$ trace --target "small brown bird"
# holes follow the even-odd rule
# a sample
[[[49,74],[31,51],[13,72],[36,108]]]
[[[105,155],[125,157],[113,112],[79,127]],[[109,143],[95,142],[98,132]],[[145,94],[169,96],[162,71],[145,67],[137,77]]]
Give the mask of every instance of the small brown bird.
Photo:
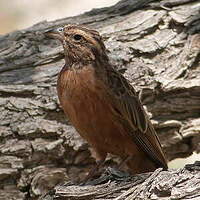
[[[93,148],[96,153],[97,166],[89,173],[89,178],[103,164],[108,153],[120,156],[127,164],[133,173],[139,173],[152,171],[159,167],[167,169],[167,162],[163,153],[160,142],[152,125],[146,114],[140,101],[134,89],[124,77],[112,67],[109,61],[104,44],[101,37],[98,32],[79,25],[68,25],[63,28],[47,31],[46,35],[61,41],[64,49],[65,59],[65,64],[59,75],[57,85],[58,96],[62,107],[72,124],[78,132]]]

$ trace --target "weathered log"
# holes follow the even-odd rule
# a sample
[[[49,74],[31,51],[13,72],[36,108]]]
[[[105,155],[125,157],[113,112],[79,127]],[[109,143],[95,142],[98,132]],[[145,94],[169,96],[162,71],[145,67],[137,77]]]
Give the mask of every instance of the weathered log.
[[[114,176],[109,177],[113,180],[96,185],[89,185],[79,186],[68,183],[58,186],[57,186],[47,194],[40,198],[42,200],[66,200],[70,199],[77,200],[84,199],[103,200],[107,199],[118,200],[147,200],[145,199],[161,200],[172,199],[181,200],[185,199],[196,200],[200,199],[200,182],[199,163],[196,163],[196,165],[192,165],[188,168],[193,171],[189,171],[186,169],[180,169],[176,170],[162,171],[162,169],[158,169],[153,173],[142,174],[131,177],[128,177],[117,172]],[[107,176],[105,173],[105,177]]]
[[[74,180],[78,180],[85,175],[89,168],[94,164],[94,160],[90,155],[87,144],[79,137],[66,119],[59,105],[55,88],[58,73],[64,64],[63,57],[63,51],[60,43],[45,38],[42,32],[47,29],[70,23],[84,24],[98,30],[104,38],[111,62],[128,78],[135,88],[142,91],[140,95],[161,140],[165,152],[169,160],[180,157],[191,155],[193,151],[199,152],[200,130],[200,36],[199,32],[200,28],[200,0],[157,1],[151,0],[124,0],[111,7],[93,10],[78,16],[58,20],[51,22],[41,22],[27,29],[16,31],[0,37],[0,161],[0,199],[32,199],[46,192],[56,184],[68,180],[67,176]],[[117,162],[117,158],[110,159],[106,162],[112,165]],[[174,172],[164,172],[169,174]]]

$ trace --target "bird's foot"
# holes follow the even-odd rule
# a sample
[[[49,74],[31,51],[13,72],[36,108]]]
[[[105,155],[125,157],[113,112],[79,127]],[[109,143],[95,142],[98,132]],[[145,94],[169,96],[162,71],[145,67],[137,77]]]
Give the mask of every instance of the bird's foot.
[[[129,174],[126,172],[121,171],[115,168],[114,168],[109,167],[105,169],[101,175],[101,176],[97,178],[92,180],[88,180],[84,185],[96,185],[103,184],[109,181],[119,181],[126,180],[126,181],[130,179],[131,178],[130,174]]]

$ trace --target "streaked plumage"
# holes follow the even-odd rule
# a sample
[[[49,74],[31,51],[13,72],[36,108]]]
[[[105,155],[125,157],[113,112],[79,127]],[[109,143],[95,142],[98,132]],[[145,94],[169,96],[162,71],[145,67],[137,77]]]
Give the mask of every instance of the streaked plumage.
[[[105,159],[108,152],[119,156],[123,159],[129,157],[127,164],[133,173],[148,172],[160,167],[167,169],[167,163],[161,147],[160,142],[152,125],[134,89],[124,77],[118,72],[114,68],[109,62],[105,47],[100,36],[97,31],[76,25],[67,25],[61,30],[47,32],[48,36],[59,39],[63,44],[65,56],[65,65],[59,75],[57,86],[59,100],[64,111],[70,120],[72,124],[77,130],[81,136],[87,140],[90,145],[94,148],[99,166]]]

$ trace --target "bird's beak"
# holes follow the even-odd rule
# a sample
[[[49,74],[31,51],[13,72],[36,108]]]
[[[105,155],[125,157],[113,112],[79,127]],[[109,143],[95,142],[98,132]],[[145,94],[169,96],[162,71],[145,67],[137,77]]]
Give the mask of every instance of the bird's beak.
[[[64,28],[60,27],[62,28],[49,29],[44,31],[44,35],[50,38],[57,39],[61,41],[64,39],[64,35],[63,31],[64,33]]]

